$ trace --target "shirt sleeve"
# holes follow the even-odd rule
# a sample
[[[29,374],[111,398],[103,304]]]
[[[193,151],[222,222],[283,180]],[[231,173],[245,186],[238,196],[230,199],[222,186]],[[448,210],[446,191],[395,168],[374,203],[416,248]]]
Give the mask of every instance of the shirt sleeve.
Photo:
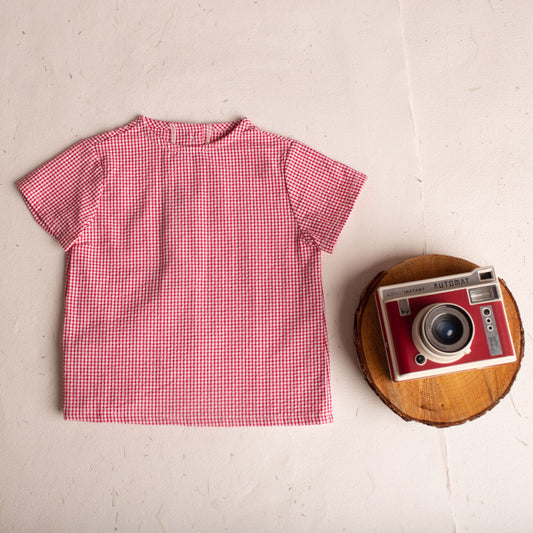
[[[312,240],[320,250],[331,253],[339,235],[366,180],[367,176],[339,162],[335,161],[296,141],[292,141],[286,158],[285,175],[287,190],[293,211],[302,232]]]
[[[94,217],[103,187],[103,168],[93,140],[85,139],[76,143],[55,157],[17,181],[16,185],[23,197],[31,213],[39,224],[50,234],[57,239],[66,252],[80,235],[85,225]]]

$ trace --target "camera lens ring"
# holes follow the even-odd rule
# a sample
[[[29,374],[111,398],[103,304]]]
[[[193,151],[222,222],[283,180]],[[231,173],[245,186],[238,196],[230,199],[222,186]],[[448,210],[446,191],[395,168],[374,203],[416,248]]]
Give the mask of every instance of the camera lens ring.
[[[428,306],[418,313],[413,324],[412,334],[415,345],[429,359],[438,363],[451,363],[457,361],[470,351],[470,347],[474,336],[474,323],[467,311],[455,304],[442,303]]]
[[[442,352],[447,353],[456,353],[467,345],[473,333],[473,325],[472,320],[465,310],[458,306],[450,304],[445,304],[435,307],[429,311],[424,318],[422,325],[426,337],[433,347]]]

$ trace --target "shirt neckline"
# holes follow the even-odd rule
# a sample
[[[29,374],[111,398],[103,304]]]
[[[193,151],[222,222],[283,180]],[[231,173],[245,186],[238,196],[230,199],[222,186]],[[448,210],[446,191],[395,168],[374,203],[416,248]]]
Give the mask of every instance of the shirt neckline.
[[[146,134],[154,141],[170,150],[197,149],[203,149],[221,145],[229,142],[233,140],[248,129],[255,127],[246,116],[238,120],[226,122],[210,123],[176,122],[153,118],[140,114],[134,121],[142,130]],[[199,142],[184,143],[182,142],[173,142],[173,130],[177,141],[188,133],[195,132],[199,133]]]

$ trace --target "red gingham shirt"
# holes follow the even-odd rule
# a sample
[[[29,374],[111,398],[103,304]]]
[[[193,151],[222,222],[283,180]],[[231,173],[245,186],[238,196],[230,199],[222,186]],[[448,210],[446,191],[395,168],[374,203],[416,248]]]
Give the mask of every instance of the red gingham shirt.
[[[367,177],[298,142],[257,128],[247,118],[229,123],[193,124],[161,121],[141,115],[122,127],[79,141],[16,183],[34,217],[61,244],[66,253],[65,314],[63,336],[65,418],[86,421],[215,426],[250,425],[317,424],[332,422],[329,359],[320,266],[320,251],[330,252]]]

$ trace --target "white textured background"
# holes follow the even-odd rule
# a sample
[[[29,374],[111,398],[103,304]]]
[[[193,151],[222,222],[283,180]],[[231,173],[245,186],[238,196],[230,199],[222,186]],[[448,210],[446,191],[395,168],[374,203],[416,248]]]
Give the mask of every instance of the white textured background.
[[[54,532],[157,531],[238,532],[508,532],[531,531],[533,520],[533,406],[531,348],[533,273],[532,205],[533,3],[524,1],[374,0],[359,1],[287,0],[150,2],[46,0],[40,2],[1,0],[0,96],[3,120],[0,132],[0,531]],[[217,122],[246,116],[260,128],[293,137],[368,174],[370,179],[332,254],[322,258],[331,356],[335,424],[297,428],[201,428],[133,426],[64,422],[60,408],[60,346],[64,257],[60,246],[33,221],[13,182],[77,140],[124,125],[139,114],[167,120]],[[461,426],[440,430],[399,419],[376,397],[359,374],[351,338],[353,315],[361,290],[379,270],[424,252],[457,255],[479,264],[494,264],[519,303],[526,332],[526,355],[511,393],[485,416]]]

